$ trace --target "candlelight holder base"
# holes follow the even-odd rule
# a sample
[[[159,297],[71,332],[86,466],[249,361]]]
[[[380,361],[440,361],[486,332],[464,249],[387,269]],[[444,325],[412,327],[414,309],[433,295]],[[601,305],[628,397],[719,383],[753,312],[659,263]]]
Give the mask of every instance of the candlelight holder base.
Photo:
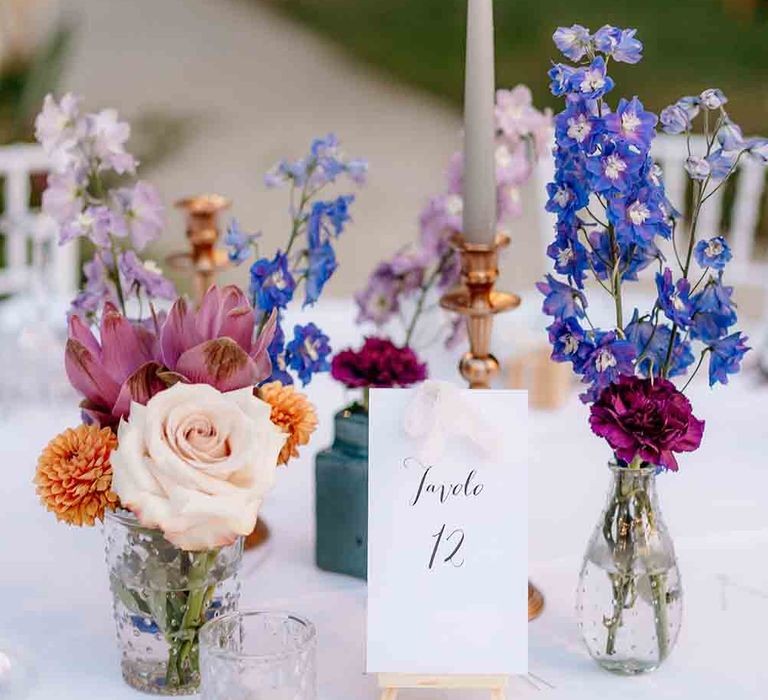
[[[531,621],[540,615],[544,606],[544,600],[543,596],[538,589],[529,582],[528,587],[528,620]]]
[[[520,297],[514,294],[494,290],[498,275],[498,251],[509,244],[509,237],[500,233],[491,244],[470,243],[459,235],[454,236],[452,243],[461,256],[461,285],[443,295],[440,302],[444,309],[466,316],[470,350],[460,359],[459,368],[461,375],[473,389],[489,389],[492,380],[499,370],[499,362],[490,352],[490,345],[494,315],[517,308],[520,303]],[[540,592],[529,581],[528,590],[528,620],[536,618],[543,611],[544,599]]]
[[[199,303],[210,286],[215,282],[217,273],[229,265],[226,251],[217,246],[220,236],[218,221],[218,214],[229,207],[231,203],[227,198],[216,194],[205,194],[178,200],[174,206],[184,211],[186,222],[186,234],[190,244],[191,251],[174,253],[166,257],[166,261],[172,269],[194,275],[194,287],[195,299]]]
[[[498,277],[498,250],[509,245],[509,236],[498,235],[492,244],[467,243],[461,236],[455,236],[452,242],[461,257],[461,286],[444,294],[440,302],[443,308],[464,315],[467,319],[470,349],[462,358],[459,365],[459,372],[472,388],[489,388],[492,379],[499,371],[499,362],[490,352],[490,342],[494,315],[518,307],[521,299],[515,294],[497,291],[493,288]]]

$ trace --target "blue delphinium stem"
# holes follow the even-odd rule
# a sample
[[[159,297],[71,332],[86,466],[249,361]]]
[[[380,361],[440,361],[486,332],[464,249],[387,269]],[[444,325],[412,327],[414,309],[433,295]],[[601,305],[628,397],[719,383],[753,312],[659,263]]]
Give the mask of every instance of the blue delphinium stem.
[[[285,253],[289,255],[295,242],[299,235],[304,219],[304,210],[310,198],[307,194],[308,179],[302,187],[299,200],[299,205],[297,211],[293,215],[292,227]]]
[[[697,194],[696,201],[689,229],[689,240],[685,263],[682,269],[683,278],[687,279],[689,271],[696,239],[696,230],[699,216],[703,202],[703,194],[709,181],[709,177],[707,177],[702,185],[697,183]],[[666,379],[669,375],[671,367],[671,362],[674,345],[678,330],[678,324],[674,322],[665,361],[661,369],[661,377]],[[711,144],[708,148],[707,155],[711,149]]]
[[[706,348],[701,352],[699,360],[694,370],[680,391],[684,393],[687,388],[699,371],[701,367],[707,353],[711,351],[710,348]]]
[[[613,293],[616,310],[616,333],[620,338],[624,338],[624,331],[621,284],[622,280],[620,269],[620,254],[618,245],[613,227],[608,227],[613,253]]]

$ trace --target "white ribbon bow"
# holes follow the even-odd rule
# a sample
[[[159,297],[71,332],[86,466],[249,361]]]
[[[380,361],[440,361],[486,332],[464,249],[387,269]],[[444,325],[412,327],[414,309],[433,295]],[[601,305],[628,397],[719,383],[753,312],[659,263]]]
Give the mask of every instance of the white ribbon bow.
[[[494,431],[489,429],[477,413],[477,409],[465,400],[460,389],[448,382],[429,380],[421,384],[415,393],[405,412],[403,428],[406,434],[418,443],[418,458],[424,463],[434,464],[439,461],[446,449],[448,438],[463,437],[473,443],[486,458],[492,458],[498,451],[497,437]]]

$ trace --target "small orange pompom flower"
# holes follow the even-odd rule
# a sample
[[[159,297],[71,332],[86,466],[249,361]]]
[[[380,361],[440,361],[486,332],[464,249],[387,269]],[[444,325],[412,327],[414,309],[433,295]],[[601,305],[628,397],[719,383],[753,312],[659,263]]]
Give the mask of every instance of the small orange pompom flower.
[[[74,429],[68,429],[54,438],[45,448],[39,458],[35,478],[36,490],[46,508],[55,514],[58,519],[73,525],[94,525],[96,519],[103,520],[105,509],[115,510],[119,497],[111,490],[112,478],[110,455],[117,446],[117,436],[108,428],[101,429],[94,425],[81,425]]]
[[[278,464],[286,464],[290,458],[299,456],[298,446],[306,445],[317,426],[317,418],[314,408],[305,395],[299,392],[291,385],[284,385],[278,381],[274,381],[261,386],[258,390],[258,397],[269,404],[272,408],[270,417],[272,422],[288,434],[287,440],[278,457]]]

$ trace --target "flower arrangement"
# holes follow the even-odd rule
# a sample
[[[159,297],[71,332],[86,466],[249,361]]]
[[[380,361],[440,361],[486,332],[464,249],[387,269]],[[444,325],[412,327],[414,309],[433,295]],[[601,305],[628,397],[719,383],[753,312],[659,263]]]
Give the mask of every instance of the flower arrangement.
[[[142,261],[136,254],[160,235],[163,225],[163,207],[156,189],[146,182],[134,180],[138,161],[124,148],[130,134],[130,125],[119,120],[116,110],[107,109],[94,113],[82,113],[81,98],[67,94],[59,101],[48,95],[35,122],[35,136],[51,160],[52,168],[42,202],[43,211],[59,225],[60,245],[79,237],[88,239],[95,249],[93,259],[84,266],[85,287],[73,302],[72,312],[92,319],[106,302],[118,307],[124,316],[131,299],[139,302],[175,298],[175,289],[153,261]]]
[[[297,295],[303,282],[304,307],[314,305],[337,267],[334,244],[350,220],[350,208],[354,200],[354,195],[345,194],[326,200],[318,198],[321,193],[344,177],[357,185],[364,185],[368,163],[359,159],[348,159],[343,155],[339,141],[333,134],[313,140],[307,155],[295,161],[281,160],[265,176],[266,185],[271,188],[288,186],[290,194],[290,233],[284,250],[279,249],[272,258],[260,257],[258,241],[260,234],[245,234],[235,219],[231,222],[226,235],[230,261],[238,265],[255,256],[250,268],[250,295],[253,306],[261,310],[260,325],[264,325],[272,312],[277,314],[274,338],[267,349],[272,363],[272,378],[284,384],[292,384],[294,373],[305,386],[315,373],[328,371],[331,349],[328,337],[313,323],[294,326],[293,338],[287,342],[282,326],[284,312]]]
[[[633,30],[605,26],[593,35],[581,25],[556,30],[554,40],[560,50],[579,65],[555,64],[550,71],[552,93],[566,97],[566,107],[556,118],[555,179],[548,187],[548,210],[557,215],[556,238],[547,251],[564,282],[550,275],[538,287],[545,297],[542,310],[555,319],[548,329],[555,361],[570,361],[588,388],[581,398],[588,403],[600,401],[602,393],[620,391],[611,385],[638,374],[649,384],[687,374],[695,362],[691,378],[709,355],[709,384],[728,383],[728,375],[737,372],[748,347],[741,333],[732,329],[737,320],[732,287],[724,285],[724,270],[732,255],[725,237],[697,240],[697,223],[703,205],[723,185],[746,154],[768,161],[768,140],[746,139],[724,109],[727,100],[719,89],[707,89],[697,97],[685,97],[662,111],[660,122],[665,133],[685,134],[691,155],[685,164],[693,187],[692,220],[684,222],[666,197],[661,170],[649,154],[659,118],[645,109],[638,98],[621,99],[613,112],[604,97],[615,86],[606,69],[610,60],[637,64],[643,49]],[[642,315],[636,308],[630,317],[625,317],[622,294],[624,283],[637,281],[639,273],[654,264],[657,296],[652,308]],[[615,327],[598,329],[590,321],[584,284],[589,276],[612,298],[615,310]],[[676,471],[678,464],[672,452],[696,449],[699,440],[681,442],[679,450],[658,450],[659,460],[654,466]],[[706,153],[694,154],[691,139],[696,116],[703,115]],[[660,248],[660,240],[670,241],[679,272],[673,272]],[[592,425],[604,426],[604,415],[594,405]],[[639,456],[639,451],[624,453],[628,464]],[[684,237],[676,235],[681,224],[687,227]],[[679,398],[663,405],[679,406]],[[679,238],[684,238],[684,249],[679,250]],[[646,399],[655,394],[643,389]]]
[[[71,309],[64,365],[71,384],[82,396],[83,424],[54,438],[40,455],[35,480],[40,501],[62,521],[76,525],[92,525],[113,510],[142,533],[118,555],[111,581],[117,612],[139,632],[160,635],[168,647],[163,679],[153,681],[152,693],[193,688],[197,678],[197,631],[215,611],[234,602],[216,597],[216,582],[230,564],[225,549],[253,530],[262,500],[274,482],[277,464],[286,464],[309,439],[318,422],[312,405],[293,386],[274,380],[273,364],[286,356],[273,352],[279,329],[279,304],[268,303],[267,284],[263,278],[251,301],[238,287],[210,287],[196,310],[176,292],[154,264],[141,261],[136,253],[160,234],[163,224],[160,200],[152,186],[134,179],[137,162],[124,148],[131,129],[111,110],[83,115],[78,98],[68,94],[58,102],[48,96],[36,123],[37,135],[55,165],[43,198],[44,208],[59,223],[61,243],[86,236],[94,246],[94,258],[84,266],[86,282]],[[306,384],[328,355],[319,331],[311,324],[296,331],[290,364]],[[318,273],[311,244],[304,276],[312,302],[332,270],[326,266]],[[325,213],[314,220],[323,232],[338,213]],[[167,314],[154,309],[156,299],[174,300]],[[327,251],[327,233],[316,231]],[[274,273],[269,284],[280,287]]]
[[[370,323],[380,330],[395,318],[403,324],[405,346],[424,345],[424,338],[417,338],[418,325],[425,312],[435,307],[430,301],[433,291],[443,291],[455,285],[459,278],[459,257],[450,244],[452,237],[462,231],[463,193],[463,152],[457,152],[451,157],[447,174],[447,191],[429,199],[419,218],[419,240],[401,249],[389,260],[381,262],[372,272],[365,288],[356,295],[359,323]],[[548,151],[553,120],[549,111],[539,111],[533,106],[531,92],[525,85],[519,85],[511,90],[498,90],[496,97],[496,139],[497,219],[500,230],[506,230],[522,212],[521,189],[530,178],[536,161]],[[442,327],[434,340],[443,337],[447,346],[451,347],[462,338],[464,325],[462,317],[455,317]]]
[[[463,153],[457,152],[451,157],[447,175],[447,191],[430,199],[421,214],[419,240],[400,249],[392,258],[378,264],[369,277],[366,287],[355,296],[359,324],[372,324],[380,331],[395,318],[401,322],[404,335],[402,348],[387,339],[368,337],[359,352],[348,348],[333,358],[332,376],[347,387],[364,389],[364,407],[367,407],[367,390],[371,387],[408,386],[426,379],[427,369],[412,348],[442,339],[450,348],[463,338],[464,318],[456,316],[441,326],[432,341],[418,337],[419,324],[427,312],[436,308],[434,295],[455,285],[459,279],[459,257],[451,244],[451,239],[462,231]],[[530,90],[523,84],[511,90],[498,90],[496,98],[496,145],[497,215],[500,228],[505,230],[522,213],[520,189],[529,179],[538,158],[546,152],[551,134],[551,113],[538,111],[533,105]]]
[[[722,187],[744,156],[768,160],[768,140],[745,139],[724,108],[728,100],[719,89],[707,89],[698,96],[684,97],[661,112],[660,118],[645,109],[639,98],[620,99],[613,109],[605,96],[616,86],[607,71],[611,60],[632,64],[641,60],[643,47],[634,30],[605,26],[593,33],[581,25],[558,28],[553,37],[558,48],[572,63],[555,63],[549,72],[552,94],[565,97],[565,109],[555,117],[555,179],[548,186],[547,210],[557,215],[554,240],[547,250],[559,278],[551,274],[537,286],[544,296],[543,311],[554,319],[548,329],[554,361],[569,362],[587,387],[581,399],[591,405],[590,425],[595,433],[608,441],[620,468],[678,470],[677,454],[699,448],[705,424],[693,416],[691,405],[683,393],[708,356],[710,385],[728,382],[728,376],[737,372],[747,348],[745,336],[733,329],[737,317],[731,288],[724,283],[724,271],[732,255],[725,237],[699,240],[696,229],[702,207]],[[633,606],[639,578],[625,554],[633,550],[643,533],[623,526],[623,518],[634,508],[636,522],[656,520],[651,499],[641,486],[624,489],[630,481],[619,480],[614,506],[607,508],[602,531],[617,572],[612,575],[613,612],[603,618],[607,633],[606,655],[615,654],[616,631],[622,626],[623,611]],[[649,154],[658,123],[667,134],[684,134],[690,155],[684,165],[692,181],[693,198],[690,221],[684,221],[666,197],[662,171]],[[623,297],[624,283],[635,282],[646,268],[655,268],[656,298],[650,309],[626,314]],[[616,322],[609,328],[597,328],[590,318],[585,283],[589,277],[612,299]],[[655,620],[666,621],[665,573],[651,574]],[[692,137],[697,116],[703,124],[705,151],[696,154]],[[668,632],[658,628],[659,659],[666,657]],[[669,380],[691,374],[681,390]],[[675,260],[671,264],[661,250],[665,240]]]

